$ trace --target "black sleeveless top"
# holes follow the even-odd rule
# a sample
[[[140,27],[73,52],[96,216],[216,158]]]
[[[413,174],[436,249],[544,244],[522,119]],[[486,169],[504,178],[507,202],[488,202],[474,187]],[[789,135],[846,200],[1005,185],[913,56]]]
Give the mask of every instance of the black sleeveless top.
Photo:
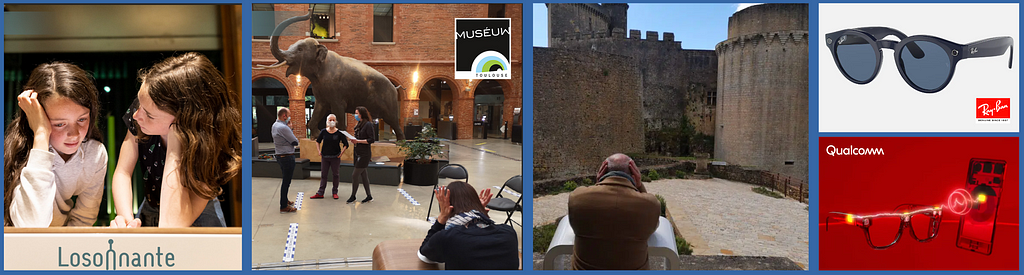
[[[143,180],[146,185],[146,198],[149,205],[157,208],[160,204],[160,194],[162,183],[162,179],[166,155],[166,147],[162,144],[162,140],[160,136],[148,136],[146,141],[138,140],[139,147],[138,150],[143,172]]]
[[[163,170],[165,165],[166,152],[166,148],[162,143],[160,136],[149,136],[144,140],[137,140],[138,146],[138,159],[141,163],[141,169],[143,173],[143,181],[145,182],[146,198],[148,204],[153,207],[159,207],[160,203],[160,194],[162,183]],[[129,131],[136,136],[140,134],[137,129],[137,125],[132,116],[138,109],[140,103],[137,98],[122,117]]]

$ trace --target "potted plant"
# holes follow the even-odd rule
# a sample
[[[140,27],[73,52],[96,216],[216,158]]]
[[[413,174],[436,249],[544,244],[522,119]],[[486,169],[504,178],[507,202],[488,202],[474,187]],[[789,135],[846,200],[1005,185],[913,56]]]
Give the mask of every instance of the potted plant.
[[[439,162],[432,157],[442,154],[440,143],[436,136],[436,130],[428,124],[425,124],[418,137],[412,140],[401,140],[397,141],[400,151],[406,155],[403,166],[404,183],[409,184],[423,186],[431,186],[436,184],[438,179],[437,174],[439,170]]]

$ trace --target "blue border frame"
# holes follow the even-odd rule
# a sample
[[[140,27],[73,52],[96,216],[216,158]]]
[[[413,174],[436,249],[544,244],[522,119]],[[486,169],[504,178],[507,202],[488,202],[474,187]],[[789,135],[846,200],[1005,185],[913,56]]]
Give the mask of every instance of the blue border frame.
[[[458,1],[404,0],[393,3],[510,3],[523,5],[522,33],[524,138],[523,143],[523,174],[527,182],[533,182],[532,166],[533,160],[533,79],[532,75],[533,53],[533,3],[565,3],[581,1],[533,1],[527,2],[503,0],[491,1]],[[819,133],[818,120],[818,62],[818,39],[809,39],[809,98],[809,187],[818,190],[818,137],[949,137],[970,136],[993,137],[1021,137],[1019,133]],[[243,264],[241,272],[249,273],[251,266],[251,242],[244,241],[244,236],[251,236],[251,177],[243,177],[243,199],[243,213]],[[160,1],[159,4],[242,4],[242,38],[251,37],[251,24],[243,24],[251,21],[251,3],[310,3],[306,1],[293,1],[251,0],[230,2],[203,0],[188,1]],[[809,215],[809,271],[743,271],[743,274],[803,274],[807,272],[818,272],[818,215]],[[532,202],[523,213],[523,224],[531,224],[523,229],[524,271],[496,271],[497,273],[518,274],[532,271]],[[830,0],[809,2],[803,1],[780,1],[772,0],[771,3],[809,3],[809,34],[818,35],[819,3],[883,3],[879,1],[842,1]],[[138,4],[146,1],[108,0],[85,1],[78,0],[54,0],[46,4]],[[251,146],[248,140],[252,133],[250,127],[243,127],[243,155],[251,155]],[[251,71],[242,69],[242,91],[251,91],[251,86]],[[810,192],[809,213],[818,213],[818,192]],[[252,53],[251,44],[242,39],[243,66]],[[439,274],[439,271],[391,271],[400,274]],[[910,0],[903,3],[958,3],[950,0],[927,1],[921,0]],[[251,92],[243,92],[242,106],[251,106]],[[29,273],[57,273],[61,271],[4,271],[12,274]],[[243,161],[242,170],[243,175],[251,175],[251,163]],[[523,196],[533,197],[533,184],[526,184]],[[974,274],[966,271],[932,271],[928,273],[961,274]],[[648,0],[634,3],[678,3],[683,1]],[[694,274],[726,273],[729,271],[685,271]],[[736,3],[736,1],[709,0],[693,3]],[[367,3],[376,1],[335,1],[341,3]],[[626,271],[593,271],[597,273],[626,273]],[[985,273],[1020,273],[1020,271],[995,271]],[[830,271],[842,273],[867,273],[864,271]],[[884,271],[880,274],[907,273],[904,271]],[[19,1],[11,4],[36,4],[29,1]],[[346,273],[361,274],[367,271],[342,271]],[[987,3],[1020,3],[1002,0]],[[251,112],[244,112],[247,119],[251,120]],[[203,271],[202,274],[223,272]],[[282,271],[261,271],[261,272],[277,273]],[[82,271],[86,273],[93,273],[98,271]],[[569,274],[563,272],[553,271],[559,274]],[[0,63],[5,58],[0,55]],[[462,271],[442,271],[447,272],[466,272]],[[138,271],[126,271],[133,274]],[[182,271],[164,271],[174,273]],[[239,271],[227,271],[234,274]],[[0,21],[4,18],[0,13]],[[7,125],[0,125],[1,129]]]

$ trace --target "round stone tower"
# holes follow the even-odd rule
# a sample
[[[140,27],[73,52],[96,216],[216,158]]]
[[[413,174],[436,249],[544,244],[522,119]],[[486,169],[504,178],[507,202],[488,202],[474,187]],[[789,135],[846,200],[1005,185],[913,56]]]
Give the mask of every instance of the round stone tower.
[[[718,76],[714,157],[732,164],[751,166],[805,180],[808,176],[808,4],[764,4],[749,7],[734,14],[728,20],[728,39],[717,44],[715,50],[718,57]]]

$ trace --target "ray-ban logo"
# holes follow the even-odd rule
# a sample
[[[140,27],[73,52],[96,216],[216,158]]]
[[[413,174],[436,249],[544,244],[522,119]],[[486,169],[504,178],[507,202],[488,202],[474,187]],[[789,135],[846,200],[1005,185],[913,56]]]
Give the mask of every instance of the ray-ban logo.
[[[976,98],[976,118],[1010,118],[1010,98]]]
[[[975,47],[973,48],[971,48],[970,51],[971,54],[975,54],[977,52],[977,48]]]

